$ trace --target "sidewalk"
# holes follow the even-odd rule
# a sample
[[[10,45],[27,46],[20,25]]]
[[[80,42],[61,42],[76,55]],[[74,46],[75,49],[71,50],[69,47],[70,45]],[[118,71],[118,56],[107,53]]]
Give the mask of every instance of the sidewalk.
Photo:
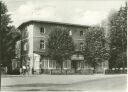
[[[24,77],[22,76],[27,77],[39,76],[37,75],[1,75],[1,78],[5,78],[18,77]]]
[[[121,76],[127,77],[127,76],[126,74],[114,75],[105,75],[99,74],[96,74],[92,75],[40,75],[24,76],[17,76],[19,75],[9,77],[5,77],[1,78],[1,86],[17,85],[30,84],[37,84],[35,83],[42,84],[40,83],[44,84],[42,83],[47,84],[70,84],[78,82],[92,80],[104,78],[120,77]]]
[[[72,75],[55,75],[43,74],[35,75],[37,74],[33,75],[34,74],[28,75],[11,75],[7,74],[5,75],[1,75],[1,78],[5,78],[14,77],[33,77],[37,76],[35,77],[40,76],[74,76]],[[91,74],[93,75],[89,74],[91,75],[76,75],[77,76],[105,76],[108,75],[106,76],[111,75],[128,75],[126,74]],[[73,75],[75,76],[75,74]]]

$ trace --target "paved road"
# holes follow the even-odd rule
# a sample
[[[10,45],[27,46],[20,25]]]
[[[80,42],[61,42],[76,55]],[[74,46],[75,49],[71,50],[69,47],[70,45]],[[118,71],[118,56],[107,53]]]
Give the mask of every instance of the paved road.
[[[17,76],[12,77],[8,77],[2,78],[2,83],[1,81],[2,86],[2,90],[5,91],[13,91],[11,92],[18,91],[95,91],[93,92],[98,91],[96,92],[103,91],[126,92],[127,80],[126,81],[127,76],[125,75],[57,75],[40,75],[38,76],[27,76],[21,77],[23,76],[15,77]]]

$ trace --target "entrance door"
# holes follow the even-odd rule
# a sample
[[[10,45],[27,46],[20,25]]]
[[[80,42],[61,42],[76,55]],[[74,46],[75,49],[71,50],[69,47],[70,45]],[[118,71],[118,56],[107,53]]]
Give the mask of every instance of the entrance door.
[[[77,67],[77,61],[73,61],[75,60],[71,61],[71,68],[75,70],[76,73]]]

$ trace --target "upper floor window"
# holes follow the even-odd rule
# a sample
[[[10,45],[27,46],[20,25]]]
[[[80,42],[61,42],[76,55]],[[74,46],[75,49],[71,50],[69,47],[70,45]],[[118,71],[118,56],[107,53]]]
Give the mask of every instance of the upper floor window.
[[[83,50],[84,46],[84,44],[82,43],[80,43],[80,50]]]
[[[27,27],[25,27],[23,32],[22,33],[22,38],[27,38],[28,36],[28,32]]]
[[[40,33],[43,34],[45,33],[45,30],[42,26],[40,29]]]
[[[72,31],[70,29],[69,34],[70,35],[72,35]]]
[[[45,41],[44,40],[40,40],[40,49],[45,49]]]
[[[82,36],[84,34],[83,31],[80,31],[80,36]]]
[[[24,44],[24,51],[27,51],[29,48],[28,44],[29,45],[26,41]]]

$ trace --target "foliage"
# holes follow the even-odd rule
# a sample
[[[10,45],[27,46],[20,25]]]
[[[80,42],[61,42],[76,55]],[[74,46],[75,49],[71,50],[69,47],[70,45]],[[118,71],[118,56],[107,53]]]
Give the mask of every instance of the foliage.
[[[68,59],[69,59],[71,55],[74,50],[74,43],[72,39],[73,38],[69,36],[69,33],[67,29],[63,28],[56,28],[50,33],[48,41],[48,47],[47,45],[48,49],[48,52],[52,59],[57,60],[60,65],[62,65],[63,60]],[[61,67],[62,69],[62,66]]]
[[[85,39],[86,39],[86,45],[84,51],[85,58],[87,59],[88,63],[90,63],[95,69],[95,67],[99,62],[103,62],[103,61],[108,59],[109,57],[109,53],[108,49],[105,44],[106,44],[106,40],[104,34],[104,29],[100,27],[91,27],[91,29],[90,27],[88,31],[87,31]]]
[[[121,7],[120,10],[112,14],[109,18],[109,24],[110,38],[109,36],[110,40],[110,52],[111,50],[110,54],[111,58],[110,59],[110,67],[126,67],[127,63],[126,64],[127,60],[126,58],[127,42],[127,3],[125,7]]]
[[[2,64],[5,66],[9,65],[11,62],[10,62],[13,57],[14,59],[15,53],[15,44],[16,40],[18,40],[20,36],[20,33],[16,30],[14,26],[9,26],[9,23],[11,23],[10,15],[7,14],[8,10],[7,11],[7,7],[1,0],[0,3],[0,7],[1,7],[0,11],[1,19],[0,34],[0,47],[1,47],[0,49],[1,59],[0,59]]]

